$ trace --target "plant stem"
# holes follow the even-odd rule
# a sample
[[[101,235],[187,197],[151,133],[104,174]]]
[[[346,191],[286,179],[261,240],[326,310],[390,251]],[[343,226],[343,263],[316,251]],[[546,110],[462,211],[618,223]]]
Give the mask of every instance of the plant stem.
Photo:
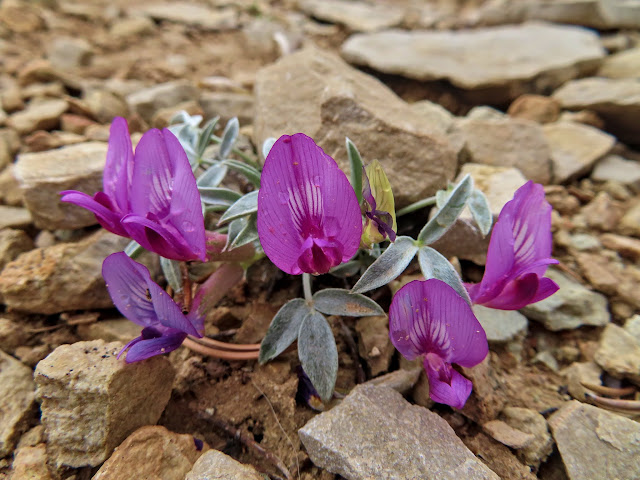
[[[428,206],[434,205],[436,202],[436,196],[432,197],[429,197],[409,205],[401,209],[396,212],[396,216],[401,216],[415,211]]]
[[[304,295],[306,302],[311,306],[313,302],[311,288],[311,275],[308,273],[304,273],[302,274],[303,286]]]

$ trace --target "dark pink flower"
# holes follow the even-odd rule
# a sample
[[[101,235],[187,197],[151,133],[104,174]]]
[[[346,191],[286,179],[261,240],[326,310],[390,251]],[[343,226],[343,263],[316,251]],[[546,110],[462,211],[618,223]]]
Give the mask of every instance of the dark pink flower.
[[[183,314],[182,310],[164,290],[152,280],[146,267],[132,260],[123,251],[109,255],[104,261],[102,271],[110,295],[114,304],[126,318],[143,327],[141,335],[130,342],[122,349],[119,356],[127,351],[126,363],[139,361],[157,355],[170,352],[178,348],[189,334],[200,337],[203,326],[203,318],[199,316],[198,309],[194,307],[188,315]]]
[[[552,242],[551,225],[551,207],[545,199],[543,187],[530,181],[517,190],[513,199],[504,206],[493,228],[488,251],[484,276],[479,284],[467,284],[466,286],[473,303],[496,309],[515,310],[547,298],[558,290],[557,284],[550,279],[543,276],[549,265],[559,263],[551,257]]]
[[[476,366],[488,355],[488,344],[485,332],[466,301],[446,283],[436,279],[423,281],[417,280],[409,283],[400,289],[394,296],[389,311],[389,325],[391,341],[399,352],[410,361],[421,356],[429,379],[430,398],[436,402],[447,404],[456,408],[462,408],[471,392],[473,384],[453,368],[453,363],[466,367]]]
[[[265,161],[258,198],[258,209],[257,224],[260,241],[265,253],[276,266],[290,274],[310,273],[315,274],[327,273],[331,268],[350,259],[358,250],[362,229],[361,213],[355,193],[349,182],[334,160],[330,157],[306,135],[300,133],[290,136],[284,135],[276,141]]]

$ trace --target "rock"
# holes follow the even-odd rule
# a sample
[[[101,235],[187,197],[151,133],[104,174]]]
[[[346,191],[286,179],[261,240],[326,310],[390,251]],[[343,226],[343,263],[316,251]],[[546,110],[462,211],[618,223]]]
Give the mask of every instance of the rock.
[[[622,256],[630,259],[636,261],[640,260],[640,240],[633,238],[608,233],[601,236],[602,245],[609,249],[616,251]]]
[[[479,105],[473,107],[467,114],[466,118],[476,120],[498,120],[505,119],[506,115],[502,112],[492,107],[487,106],[483,105]]]
[[[543,126],[544,134],[551,149],[553,179],[554,183],[563,183],[588,173],[596,162],[610,151],[615,143],[615,138],[592,127],[578,123],[564,122],[547,124]]]
[[[174,372],[169,360],[157,356],[144,361],[129,364],[115,358],[123,345],[117,342],[111,343],[97,340],[60,346],[37,365],[35,372],[37,394],[41,401],[42,418],[47,434],[47,447],[51,460],[57,465],[76,467],[100,465],[125,438],[139,427],[156,424],[169,399]]]
[[[47,57],[54,68],[63,69],[69,69],[87,65],[89,64],[93,55],[93,50],[90,44],[84,38],[70,37],[55,37],[50,44],[47,45]]]
[[[600,250],[602,246],[598,238],[592,235],[581,233],[577,233],[570,236],[570,247],[578,251],[595,251]]]
[[[533,436],[533,441],[519,449],[516,454],[521,461],[530,466],[536,469],[546,460],[553,450],[553,441],[547,427],[547,421],[541,414],[534,410],[526,408],[512,407],[507,407],[502,411],[501,416],[508,425],[519,431],[524,432]]]
[[[454,126],[455,116],[446,109],[440,105],[427,100],[423,100],[410,104],[410,108],[416,113],[424,117],[429,123],[433,129],[443,134],[447,133]]]
[[[299,3],[299,8],[308,15],[329,23],[342,24],[352,31],[359,32],[371,32],[381,30],[399,25],[402,21],[405,14],[404,10],[397,5],[373,4],[359,1],[327,0],[320,2],[309,0],[304,0]]]
[[[619,233],[640,237],[640,202],[638,202],[633,205],[625,212],[618,225]]]
[[[193,26],[212,31],[231,30],[237,28],[238,24],[238,14],[236,8],[230,8],[212,9],[200,4],[180,1],[174,1],[163,3],[149,3],[140,7],[135,8],[133,12],[145,15],[154,19],[168,21],[186,25]]]
[[[202,455],[202,448],[198,449],[192,435],[174,433],[161,426],[143,426],[132,433],[118,446],[110,457],[92,478],[92,480],[134,480],[155,478],[165,480],[183,480],[196,461]]]
[[[0,350],[1,350],[12,355],[17,347],[24,345],[30,336],[26,329],[23,321],[16,321],[17,319],[10,316],[4,316],[0,316]]]
[[[119,95],[113,92],[106,90],[91,90],[85,95],[84,99],[91,113],[96,120],[101,123],[110,123],[115,116],[127,117],[129,114],[129,109],[125,100]]]
[[[262,480],[264,477],[260,474],[251,466],[243,464],[217,450],[210,450],[206,452],[197,460],[192,469],[183,480],[235,480],[239,479],[246,480]]]
[[[368,380],[365,384],[370,385],[374,385],[382,387],[390,388],[404,395],[410,392],[416,384],[423,370],[422,366],[418,365],[417,367],[409,370],[405,369],[396,370],[387,374]]]
[[[640,464],[638,460],[640,453],[640,424],[611,412],[572,400],[550,417],[549,424],[561,455],[569,480],[596,479],[632,480],[640,477]]]
[[[534,435],[523,432],[515,428],[500,420],[492,420],[482,425],[483,430],[494,439],[507,446],[516,450],[524,448],[530,445],[535,439]]]
[[[0,22],[11,31],[20,34],[33,32],[44,28],[44,22],[41,13],[41,9],[36,6],[26,3],[14,4],[8,4],[4,3],[0,9]]]
[[[314,48],[308,48],[287,56],[257,73],[255,86],[256,112],[254,124],[254,143],[261,146],[268,137],[276,137],[294,132],[304,132],[315,140],[345,171],[349,170],[344,137],[349,137],[358,148],[365,163],[379,159],[392,184],[397,208],[434,194],[453,177],[457,164],[452,148],[444,137],[431,127],[429,120],[418,114],[379,81],[350,67],[336,56]]]
[[[78,335],[84,340],[96,340],[100,339],[109,342],[118,341],[124,343],[128,342],[139,335],[141,330],[140,326],[125,318],[110,319],[84,325],[79,325],[77,328]]]
[[[27,134],[39,130],[51,130],[58,127],[60,116],[67,110],[68,105],[66,100],[56,99],[47,99],[49,100],[33,101],[28,105],[26,109],[13,114],[7,119],[7,125],[16,130],[21,134]]]
[[[602,255],[590,253],[580,253],[576,255],[576,261],[583,275],[595,289],[611,296],[615,296],[619,285],[623,281],[622,277],[624,276],[623,265],[619,262],[612,261],[612,259]]]
[[[540,95],[524,94],[514,100],[509,107],[507,114],[512,117],[531,121],[542,124],[555,122],[559,118],[561,109],[559,102],[552,98]]]
[[[603,0],[555,0],[550,2],[535,0],[530,0],[524,4],[523,13],[525,18],[561,23],[567,23],[591,27],[602,30],[607,30],[621,28],[637,28],[640,23],[640,10],[635,2],[631,2]]]
[[[640,315],[635,315],[627,320],[624,325],[624,329],[634,337],[640,345]]]
[[[494,221],[496,221],[504,205],[513,198],[514,193],[527,181],[518,168],[490,166],[472,163],[463,164],[457,180],[461,180],[466,174],[470,174],[474,181],[474,186],[483,192],[487,198]],[[474,220],[468,208],[465,209],[452,227],[437,241],[432,246],[448,258],[455,256],[461,259],[469,260],[479,265],[485,265],[488,247],[490,239],[490,235],[483,237]]]
[[[199,103],[204,113],[205,118],[213,118],[220,115],[220,124],[225,125],[232,117],[237,117],[239,122],[242,126],[253,123],[254,113],[254,99],[253,95],[244,93],[224,92],[206,92],[201,95]]]
[[[198,100],[198,89],[189,81],[183,80],[160,84],[137,91],[127,95],[126,100],[131,110],[140,114],[145,121],[151,122],[153,115],[160,109],[174,106],[180,103],[191,100]]]
[[[472,437],[465,437],[463,440],[469,449],[477,456],[503,480],[536,480],[537,478],[530,470],[517,459],[510,449],[480,431]]]
[[[34,416],[35,394],[35,388],[31,369],[12,357],[0,350],[0,397],[2,401],[0,408],[0,454],[0,459],[11,453],[20,435],[26,431]]]
[[[154,22],[149,18],[145,16],[134,16],[128,18],[120,19],[113,23],[110,28],[110,36],[121,38],[126,38],[134,36],[143,36],[152,32],[155,28]]]
[[[183,102],[174,106],[158,109],[152,118],[151,125],[155,128],[165,128],[169,126],[172,118],[180,111],[185,111],[190,115],[203,115],[203,111],[199,103],[194,100]]]
[[[586,393],[593,393],[584,387],[582,383],[589,383],[597,385],[601,384],[602,369],[595,363],[590,361],[588,362],[574,362],[568,367],[561,371],[561,373],[567,380],[568,391],[573,398],[580,401],[586,401]]]
[[[559,118],[559,122],[569,122],[578,123],[591,126],[601,130],[604,129],[605,125],[604,121],[594,112],[590,110],[581,110],[576,112],[566,111],[562,112]]]
[[[478,460],[464,445],[444,419],[423,407],[413,406],[404,400],[400,394],[388,388],[362,385],[356,387],[338,406],[311,419],[298,433],[313,463],[322,468],[351,480],[376,478],[395,479],[419,478],[424,479],[495,479],[499,478]]]
[[[500,310],[488,308],[481,305],[474,305],[473,310],[474,314],[481,324],[486,334],[490,344],[502,344],[507,343],[517,338],[526,335],[528,323],[527,318],[519,312],[515,311]]]
[[[614,201],[608,193],[601,191],[585,206],[581,210],[588,226],[604,231],[612,231],[617,227],[623,214],[622,206],[618,202]]]
[[[19,254],[32,249],[34,247],[33,242],[29,236],[24,231],[10,229],[4,228],[6,229],[0,229],[0,272],[7,263],[15,259]]]
[[[65,132],[73,133],[79,135],[83,135],[85,131],[90,125],[94,125],[96,123],[89,118],[81,115],[65,113],[61,117],[61,130]]]
[[[32,217],[30,213],[27,209],[19,207],[13,207],[2,205],[0,205],[0,229],[11,228],[25,228],[32,223]]]
[[[545,275],[557,283],[560,288],[555,294],[542,301],[525,307],[522,311],[527,318],[542,322],[547,329],[554,331],[577,328],[582,325],[603,326],[610,322],[610,315],[607,309],[607,298],[601,294],[592,291],[554,269],[550,268]]]
[[[524,93],[534,93],[556,87],[568,80],[593,71],[604,56],[604,52],[595,33],[580,28],[539,23],[528,23],[523,25],[452,31],[406,31],[394,30],[375,33],[353,35],[342,45],[342,54],[349,62],[366,66],[385,73],[402,75],[417,80],[449,80],[454,86],[464,89],[474,102],[498,104],[512,99]]]
[[[34,446],[27,446],[18,448],[14,454],[12,480],[53,480],[53,478],[47,464],[46,443],[40,443]]]
[[[61,148],[57,150],[20,154],[15,165],[14,174],[22,186],[25,205],[30,211],[37,227],[43,229],[74,229],[96,224],[95,216],[89,211],[72,204],[60,202],[59,192],[66,190],[79,190],[91,195],[102,189],[102,175],[106,159],[107,145],[99,142],[88,142]]]
[[[597,163],[592,173],[591,178],[596,181],[601,181],[603,182],[613,180],[631,188],[636,192],[640,192],[640,163],[636,161],[626,159],[617,155],[607,155]]]
[[[637,128],[637,119],[640,115],[640,79],[611,79],[597,77],[570,81],[554,92],[553,97],[560,101],[564,109],[575,110],[589,109],[597,113],[605,122],[607,130],[617,136],[621,141],[633,143],[640,143],[640,135]]]
[[[462,374],[473,383],[473,391],[460,413],[474,421],[481,424],[496,419],[504,407],[507,400],[507,396],[504,387],[504,382],[498,376],[491,364],[491,353],[481,363],[471,368],[461,368]]]
[[[464,145],[461,156],[465,161],[495,166],[518,168],[526,178],[539,183],[548,184],[551,179],[551,153],[541,126],[533,122],[505,117],[498,119],[462,119],[456,123],[454,135],[458,135],[463,139]]]
[[[386,315],[363,317],[357,319],[355,329],[358,336],[358,344],[360,357],[366,360],[370,373],[374,377],[389,370],[390,363],[395,350],[392,345],[389,338],[388,319]]]
[[[52,314],[66,311],[112,307],[111,299],[106,289],[101,270],[103,260],[110,254],[124,249],[129,240],[105,231],[99,231],[79,243],[64,243],[45,248],[32,250],[21,255],[15,260],[7,264],[0,274],[0,294],[9,308],[30,313]]]
[[[598,77],[605,77],[614,79],[635,78],[640,78],[640,47],[629,49],[606,57],[598,72]]]
[[[617,378],[626,378],[640,385],[640,343],[633,335],[623,328],[613,324],[609,324],[604,330],[601,337],[599,346],[594,357],[595,362],[611,375]]]

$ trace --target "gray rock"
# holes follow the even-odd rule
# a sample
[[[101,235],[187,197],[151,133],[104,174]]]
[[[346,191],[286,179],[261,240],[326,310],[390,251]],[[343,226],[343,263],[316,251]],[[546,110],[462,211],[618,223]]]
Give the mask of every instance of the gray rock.
[[[84,38],[74,37],[55,37],[47,46],[47,57],[53,67],[63,70],[88,65],[93,55],[93,50],[90,44]]]
[[[616,79],[631,78],[640,78],[640,47],[635,47],[606,57],[598,72],[598,76]]]
[[[527,317],[516,311],[499,310],[485,307],[481,305],[473,305],[473,311],[486,333],[488,341],[492,344],[504,344],[518,337],[526,334],[528,325]]]
[[[390,388],[404,395],[408,394],[415,386],[424,370],[421,365],[418,365],[414,368],[409,370],[402,368],[381,376],[368,380],[365,384],[370,385],[374,385],[382,387]]]
[[[163,20],[198,27],[206,30],[217,31],[234,29],[238,27],[238,11],[234,8],[228,8],[214,9],[195,3],[180,1],[171,1],[173,2],[155,3],[147,4],[133,9],[132,12],[145,15],[156,20]]]
[[[60,192],[66,190],[77,190],[92,195],[96,192],[102,190],[102,175],[106,159],[107,144],[98,142],[89,142],[69,146],[54,150],[19,155],[15,165],[14,174],[22,186],[25,205],[32,214],[35,225],[42,229],[74,229],[96,224],[95,216],[90,211],[72,204],[60,202]]]
[[[452,178],[458,165],[453,150],[446,139],[422,116],[416,113],[381,82],[349,66],[336,56],[313,48],[309,48],[284,57],[274,64],[261,70],[256,77],[256,114],[254,124],[254,142],[261,146],[266,138],[301,132],[311,136],[347,173],[349,168],[345,144],[345,135],[357,145],[365,164],[378,158],[391,182],[397,206],[401,207],[433,194]]]
[[[640,163],[636,161],[626,159],[617,155],[607,155],[596,164],[591,176],[593,180],[605,182],[608,181],[615,181],[631,188],[635,191],[640,193]]]
[[[539,183],[548,184],[551,179],[551,153],[543,129],[539,124],[527,120],[513,119],[507,116],[501,118],[481,119],[461,119],[456,123],[453,135],[460,136],[464,145],[460,157],[465,161],[495,166],[508,167],[516,167],[523,173],[525,177]]]
[[[412,478],[447,480],[499,479],[497,475],[490,470],[469,451],[444,419],[425,408],[411,405],[398,393],[391,389],[369,385],[362,385],[355,388],[338,406],[313,418],[298,433],[313,463],[322,468],[351,480],[382,478],[391,480]]]
[[[46,429],[48,453],[55,464],[76,467],[99,465],[109,457],[114,448],[139,427],[156,424],[169,399],[174,371],[169,361],[162,357],[154,357],[142,362],[128,364],[115,358],[123,345],[116,342],[108,343],[99,340],[60,346],[36,366],[35,377],[38,397],[41,401],[42,421]]]
[[[577,328],[582,325],[603,326],[610,322],[610,315],[607,308],[607,300],[604,295],[590,290],[579,283],[552,268],[547,271],[547,276],[556,282],[560,288],[555,294],[542,301],[525,307],[522,311],[528,318],[541,322],[548,329],[553,331]]]
[[[618,378],[626,378],[640,385],[640,343],[637,338],[624,328],[618,326],[614,324],[609,324],[604,330],[601,337],[599,346],[594,357],[595,362],[611,375]]]
[[[239,479],[246,480],[262,480],[264,477],[257,472],[252,466],[245,465],[217,450],[210,450],[206,452],[197,460],[192,469],[186,476],[184,480],[235,480]]]
[[[0,396],[2,400],[0,404],[0,459],[11,453],[21,434],[26,431],[30,420],[34,417],[35,393],[32,370],[17,360],[0,350]]]
[[[573,122],[559,122],[543,125],[544,134],[551,149],[553,179],[554,183],[563,183],[588,173],[596,162],[610,151],[615,143],[615,138],[593,127]]]
[[[570,236],[570,246],[575,249],[579,251],[595,251],[599,250],[602,246],[598,238],[592,235],[583,233],[577,233]]]
[[[507,407],[502,411],[501,416],[508,425],[520,431],[533,435],[534,439],[531,443],[518,450],[516,454],[522,462],[537,469],[540,465],[553,452],[553,441],[549,432],[546,419],[541,414],[534,410],[526,408],[511,407]]]
[[[60,117],[68,109],[68,104],[66,100],[56,99],[46,99],[48,100],[34,101],[28,105],[26,109],[15,113],[10,116],[7,121],[7,125],[16,130],[21,134],[27,134],[39,130],[50,130],[54,129],[59,125]]]
[[[564,109],[573,110],[582,110],[586,109],[594,111],[605,121],[607,130],[611,132],[623,141],[634,143],[640,143],[640,134],[637,127],[637,120],[640,116],[640,79],[611,79],[594,77],[570,81],[554,92],[553,97],[560,101]]]
[[[391,31],[353,35],[342,45],[342,54],[348,61],[387,73],[403,75],[417,80],[447,80],[456,86],[469,91],[476,101],[481,100],[498,103],[510,100],[524,93],[533,93],[558,86],[570,79],[594,70],[604,56],[604,51],[595,33],[577,27],[532,23],[521,25],[457,31]]]
[[[304,0],[299,3],[299,8],[307,14],[323,21],[345,25],[349,30],[357,32],[372,32],[396,26],[402,22],[405,14],[404,9],[397,5],[373,4],[359,1],[327,0],[320,2],[312,0]]]
[[[569,480],[600,479],[633,480],[640,477],[640,464],[637,460],[640,456],[640,423],[599,408],[572,400],[550,417],[549,424],[561,455]]]
[[[34,246],[33,242],[29,236],[24,231],[11,229],[0,229],[0,271],[3,269],[5,265],[16,258],[20,254],[33,248]]]
[[[83,241],[76,243],[63,243],[49,247],[32,250],[21,255],[15,260],[7,264],[0,274],[0,292],[7,306],[13,309],[31,313],[52,314],[72,310],[79,310],[111,307],[112,303],[104,282],[101,271],[103,260],[110,254],[124,249],[129,240],[105,231],[99,231]]]
[[[252,123],[254,116],[254,99],[253,95],[243,93],[227,92],[206,92],[201,95],[199,103],[202,109],[205,118],[213,118],[220,115],[220,125],[225,125],[227,121],[236,116],[241,126]]]
[[[32,223],[32,217],[30,213],[27,209],[19,207],[13,207],[2,205],[0,205],[0,229],[9,228],[24,228]]]
[[[139,113],[147,122],[151,122],[154,115],[160,109],[171,107],[186,101],[197,100],[199,95],[197,88],[190,81],[184,80],[176,81],[159,84],[148,88],[143,89],[127,95],[126,99],[132,111]]]

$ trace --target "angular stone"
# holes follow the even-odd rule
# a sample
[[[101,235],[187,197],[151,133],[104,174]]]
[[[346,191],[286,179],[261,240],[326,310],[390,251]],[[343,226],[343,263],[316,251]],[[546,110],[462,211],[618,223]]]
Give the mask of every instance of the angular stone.
[[[499,103],[510,100],[524,93],[534,93],[558,86],[568,80],[590,72],[597,68],[604,55],[604,51],[595,33],[581,28],[539,23],[528,23],[521,25],[454,31],[406,31],[394,30],[375,33],[353,35],[342,45],[342,54],[349,62],[367,66],[382,72],[401,75],[418,80],[447,80],[471,94],[476,102]]]
[[[597,163],[592,173],[591,178],[597,181],[616,181],[631,188],[636,192],[640,192],[640,163],[636,161],[626,159],[617,155],[607,155]]]
[[[493,420],[482,425],[483,430],[493,438],[503,444],[517,450],[529,446],[536,438],[532,435],[521,431],[500,420]]]
[[[561,371],[561,373],[567,380],[568,391],[573,398],[580,401],[586,401],[586,393],[593,393],[584,387],[581,383],[591,383],[597,385],[601,384],[602,369],[595,363],[590,361],[588,362],[574,362],[568,367]]]
[[[618,226],[619,232],[625,234],[640,237],[640,202],[636,202],[625,212]]]
[[[560,122],[543,125],[544,134],[551,149],[553,179],[554,183],[563,183],[587,173],[597,161],[609,152],[616,142],[614,137],[589,126],[571,122]]]
[[[392,345],[389,338],[388,319],[386,315],[365,317],[357,319],[355,329],[358,335],[358,344],[360,356],[368,363],[371,376],[376,376],[389,370],[390,362],[395,350]]]
[[[89,64],[93,54],[93,50],[90,44],[84,38],[74,37],[63,37],[57,36],[47,46],[47,57],[54,68],[65,69],[75,68],[81,66]]]
[[[634,337],[640,345],[640,315],[636,315],[626,320],[624,325],[624,329]]]
[[[217,450],[210,450],[206,452],[197,460],[192,469],[183,480],[262,480],[264,477],[260,474],[251,466],[243,464]]]
[[[559,102],[552,98],[540,95],[524,94],[514,100],[510,105],[507,112],[510,117],[533,121],[537,123],[544,124],[554,122],[559,118],[561,108]]]
[[[32,249],[34,247],[33,242],[29,236],[24,232],[20,230],[6,229],[0,229],[0,271],[3,269],[5,265],[16,258],[19,254]]]
[[[532,473],[529,467],[522,464],[516,457],[508,447],[494,440],[483,432],[480,432],[472,437],[467,436],[463,440],[466,446],[503,480],[537,480],[537,476]]]
[[[387,388],[369,385],[356,387],[338,406],[313,418],[299,431],[300,438],[314,464],[350,480],[381,478],[392,480],[413,478],[447,480],[499,479],[496,475],[477,459],[465,446],[445,420],[425,408],[409,404],[399,393]]]
[[[99,142],[89,142],[65,147],[55,150],[33,153],[19,154],[15,167],[14,174],[22,186],[25,206],[29,209],[38,228],[45,229],[72,229],[84,227],[97,223],[94,215],[87,210],[72,204],[60,202],[59,192],[66,190],[77,190],[92,195],[96,192],[102,190],[102,175],[106,159],[107,145]]]
[[[401,207],[433,194],[453,177],[457,164],[454,152],[446,139],[431,126],[429,120],[416,113],[381,82],[349,66],[336,56],[314,48],[308,48],[284,57],[274,64],[261,70],[256,77],[256,113],[254,125],[254,140],[256,145],[262,145],[265,139],[295,132],[304,132],[315,140],[347,172],[349,168],[345,144],[345,135],[357,145],[365,164],[378,158],[391,182],[397,206]]]
[[[613,324],[609,324],[603,331],[598,349],[595,354],[594,358],[595,362],[611,375],[617,378],[626,378],[640,385],[640,343],[633,335],[623,328]]]
[[[165,480],[183,480],[196,461],[202,455],[202,449],[198,449],[192,435],[174,433],[161,426],[143,426],[130,435],[118,446],[110,457],[92,478],[92,480],[135,480],[155,478]],[[203,476],[198,480],[204,480]]]
[[[205,118],[213,118],[220,115],[220,124],[225,125],[232,117],[237,117],[241,126],[253,123],[254,113],[254,99],[253,95],[244,93],[228,92],[206,92],[201,95],[199,103],[202,108]]]
[[[197,88],[190,81],[184,80],[179,80],[160,84],[131,93],[127,95],[126,100],[131,110],[140,114],[145,121],[151,122],[153,116],[158,110],[176,105],[189,100],[197,100],[199,95]]]
[[[549,422],[553,436],[558,446],[569,480],[604,479],[631,480],[640,478],[640,464],[637,460],[640,456],[640,423],[602,409],[572,400],[551,416]]]
[[[141,327],[125,318],[113,319],[103,320],[85,325],[80,325],[77,327],[78,335],[84,340],[103,340],[107,342],[120,341],[118,342],[127,343],[140,334]]]
[[[604,295],[590,290],[550,267],[546,275],[557,283],[560,288],[554,295],[534,304],[525,307],[522,311],[528,318],[543,323],[547,329],[554,331],[577,328],[582,325],[603,326],[610,322],[610,315],[607,308],[607,300]]]
[[[604,231],[612,231],[617,227],[624,212],[621,204],[613,200],[609,194],[604,191],[600,191],[587,205],[582,208],[582,214],[588,226],[597,229]]]
[[[14,460],[12,465],[13,469],[11,480],[54,480],[47,464],[47,459],[46,444],[40,443],[34,446],[26,446],[18,448],[14,454]]]
[[[115,21],[111,26],[109,34],[117,38],[125,38],[135,36],[142,36],[151,33],[155,28],[155,23],[150,18],[142,16],[133,16],[135,17],[126,18]]]
[[[230,8],[214,9],[195,3],[180,1],[174,1],[162,3],[153,3],[135,8],[134,13],[143,14],[157,20],[163,20],[202,28],[208,30],[217,31],[235,29],[238,25],[238,11],[234,8]]]
[[[32,215],[26,208],[5,206],[6,205],[0,205],[0,229],[13,228],[25,228],[31,224],[32,224]]]
[[[527,317],[516,311],[499,310],[485,307],[481,305],[474,305],[473,310],[474,314],[481,324],[486,334],[490,344],[503,344],[513,340],[519,336],[526,335],[528,324]]]
[[[36,366],[35,377],[38,396],[41,400],[42,421],[47,433],[47,447],[51,460],[57,465],[76,467],[100,465],[125,438],[139,427],[156,424],[169,399],[174,373],[173,367],[166,358],[156,356],[144,361],[128,364],[116,358],[123,345],[119,342],[109,343],[99,340],[60,346]]]
[[[115,116],[127,117],[129,114],[129,109],[125,100],[119,95],[108,90],[95,89],[90,91],[85,95],[84,100],[91,113],[96,120],[101,123],[110,123]]]
[[[50,99],[30,103],[25,110],[20,111],[11,115],[7,121],[7,125],[16,130],[21,134],[27,134],[39,130],[50,130],[56,128],[59,124],[60,116],[68,109],[68,104],[66,100],[56,99]]]
[[[416,384],[423,371],[423,366],[419,365],[412,369],[404,369],[396,370],[387,374],[368,380],[365,384],[383,387],[390,388],[404,395],[408,394]]]
[[[423,100],[410,104],[410,108],[416,113],[424,117],[434,129],[444,134],[448,132],[454,125],[455,120],[455,116],[445,108],[438,104],[427,100]]]
[[[456,123],[454,135],[458,135],[463,139],[464,145],[461,156],[466,161],[494,166],[518,168],[526,178],[539,183],[548,184],[551,179],[551,152],[541,126],[531,121],[515,119],[505,117],[498,119],[462,119]]]
[[[28,429],[30,419],[34,418],[35,392],[35,386],[33,380],[33,374],[31,369],[9,355],[0,350],[0,396],[1,400],[0,407],[0,459],[11,453],[21,434]]]
[[[616,79],[629,78],[640,78],[640,47],[625,50],[616,54],[607,56],[604,60],[598,72],[598,76]]]
[[[501,416],[508,425],[519,431],[532,435],[534,438],[532,442],[518,450],[517,455],[524,463],[537,469],[540,465],[553,452],[553,442],[547,426],[547,422],[543,415],[532,409],[515,407],[507,407],[502,411]]]
[[[392,27],[401,23],[406,12],[397,5],[373,4],[359,1],[327,0],[320,2],[309,0],[303,0],[299,5],[300,9],[309,15],[323,21],[333,23],[342,24],[352,31],[359,32],[372,32]]]
[[[112,307],[112,301],[106,289],[101,270],[103,260],[110,254],[124,249],[129,240],[101,230],[81,242],[60,244],[50,247],[32,250],[21,255],[15,260],[6,265],[0,274],[0,292],[7,306],[13,309],[31,313],[52,314],[67,311]]]
[[[591,27],[602,30],[607,30],[621,28],[637,28],[640,24],[640,9],[635,2],[600,0],[555,0],[551,2],[535,0],[530,0],[524,3],[523,14],[526,19],[537,20],[543,20],[558,23],[565,23]]]
[[[553,97],[560,101],[564,109],[581,110],[586,109],[594,111],[605,121],[606,129],[615,135],[622,141],[633,143],[640,143],[640,134],[637,128],[637,120],[640,116],[640,79],[610,79],[593,77],[568,82],[553,93]]]
[[[6,314],[0,317],[0,349],[9,354],[13,354],[16,348],[24,345],[31,335],[26,330],[25,322],[18,318]]]

